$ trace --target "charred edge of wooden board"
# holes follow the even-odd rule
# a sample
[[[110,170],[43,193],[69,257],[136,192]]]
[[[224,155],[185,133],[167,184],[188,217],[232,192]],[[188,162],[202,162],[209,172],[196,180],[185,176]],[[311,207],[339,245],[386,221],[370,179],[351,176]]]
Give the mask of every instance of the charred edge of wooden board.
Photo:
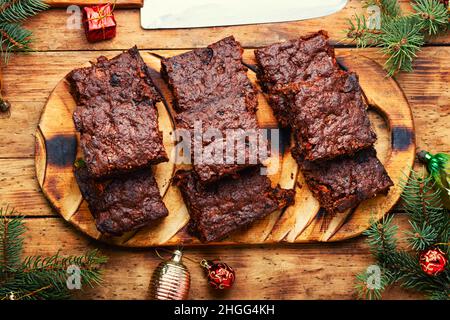
[[[75,135],[61,134],[57,134],[45,140],[46,153],[47,161],[47,165],[53,165],[59,167],[72,167],[76,157],[77,149],[77,140]]]
[[[391,129],[392,145],[392,149],[396,151],[402,151],[407,150],[412,146],[414,146],[415,142],[415,135],[413,129],[408,127],[400,126],[393,126]]]

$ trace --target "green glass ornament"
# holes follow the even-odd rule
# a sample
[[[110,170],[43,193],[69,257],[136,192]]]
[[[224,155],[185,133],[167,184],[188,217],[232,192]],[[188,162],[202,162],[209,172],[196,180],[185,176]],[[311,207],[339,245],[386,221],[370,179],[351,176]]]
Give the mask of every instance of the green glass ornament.
[[[418,159],[425,164],[429,173],[433,178],[437,185],[442,191],[442,197],[444,206],[448,209],[450,209],[450,155],[445,153],[438,153],[434,155],[424,150],[418,153]]]

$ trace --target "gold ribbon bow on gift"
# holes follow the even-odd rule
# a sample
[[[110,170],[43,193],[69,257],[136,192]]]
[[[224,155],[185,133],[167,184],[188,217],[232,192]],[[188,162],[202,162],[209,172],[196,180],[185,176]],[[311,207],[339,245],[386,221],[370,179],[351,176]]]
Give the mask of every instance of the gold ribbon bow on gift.
[[[103,40],[106,39],[105,23],[104,19],[108,17],[112,17],[114,12],[117,0],[115,0],[112,5],[111,12],[105,13],[107,6],[112,4],[109,2],[105,3],[99,10],[100,11],[96,12],[98,15],[97,17],[93,17],[86,20],[87,22],[91,21],[95,21],[100,23],[102,30],[103,36]]]

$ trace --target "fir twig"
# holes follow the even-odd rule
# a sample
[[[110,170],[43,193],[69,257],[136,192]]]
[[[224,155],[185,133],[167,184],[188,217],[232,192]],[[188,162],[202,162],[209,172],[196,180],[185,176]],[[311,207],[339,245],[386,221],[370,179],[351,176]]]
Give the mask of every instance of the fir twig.
[[[0,0],[0,56],[2,56],[6,64],[12,52],[17,51],[26,51],[30,50],[29,45],[31,41],[31,31],[24,29],[21,23],[25,20],[48,8],[48,5],[41,0]]]
[[[363,233],[368,237],[367,241],[381,271],[378,287],[369,287],[368,283],[370,275],[366,272],[356,276],[357,283],[355,287],[359,298],[374,299],[380,299],[383,291],[391,284],[398,283],[403,287],[421,292],[431,299],[450,299],[450,267],[448,262],[443,271],[437,275],[431,276],[423,272],[419,263],[419,257],[421,252],[434,246],[440,247],[448,256],[449,252],[448,240],[450,236],[450,212],[443,207],[439,192],[435,191],[435,186],[432,178],[412,171],[410,176],[401,183],[403,190],[402,197],[405,211],[409,218],[412,230],[405,233],[412,252],[397,249],[396,235],[397,227],[392,224],[392,216],[385,218],[378,222],[372,221],[370,228]]]
[[[397,0],[366,0],[363,7],[376,6],[380,9],[380,29],[374,29],[374,27],[368,24],[364,15],[357,15],[348,21],[348,27],[346,31],[347,37],[356,43],[358,47],[374,46],[379,47],[386,57],[385,67],[390,77],[401,71],[412,71],[412,63],[420,49],[425,43],[425,36],[433,36],[444,32],[448,30],[450,14],[444,4],[437,0],[419,0],[411,1],[414,12],[408,15],[403,15]]]
[[[424,43],[424,38],[419,29],[415,26],[415,22],[413,19],[405,18],[400,18],[389,21],[389,23],[382,23],[381,28],[381,32],[376,40],[383,53],[388,56],[385,66],[389,76],[392,76],[400,70],[411,72],[412,70],[412,62],[420,48]]]
[[[0,281],[1,279],[1,273],[6,273],[17,268],[20,264],[23,246],[23,235],[25,231],[25,228],[22,221],[22,217],[10,217],[17,215],[14,209],[0,208]]]
[[[417,19],[416,20],[419,24],[419,28],[429,35],[435,35],[442,32],[446,31],[448,27],[448,21],[449,17],[447,8],[438,1],[430,0],[418,0],[412,4],[413,9],[416,11],[415,15]]]
[[[28,281],[32,282],[37,278],[44,278],[56,288],[66,287],[67,269],[70,265],[74,265],[80,268],[82,284],[86,284],[92,287],[99,284],[101,279],[101,273],[98,267],[107,261],[106,257],[99,256],[97,250],[93,250],[81,256],[76,256],[60,257],[59,253],[49,257],[35,256],[27,257],[23,263],[19,271]]]
[[[401,15],[401,9],[397,0],[369,0],[365,3],[364,7],[375,6],[379,7],[381,11],[382,14],[386,17],[395,18]]]
[[[9,61],[10,54],[14,51],[29,51],[30,49],[28,45],[31,41],[30,36],[31,36],[31,32],[23,28],[20,24],[16,23],[12,23],[0,22],[0,55],[4,57],[5,64]]]
[[[47,4],[40,0],[0,0],[0,21],[8,22],[12,23],[15,22],[19,22],[33,16],[49,7]]]
[[[356,276],[356,285],[355,287],[357,292],[357,296],[359,299],[378,300],[382,298],[382,294],[387,287],[391,282],[391,277],[387,274],[385,270],[380,269],[381,272],[378,286],[369,286],[370,278],[373,274],[369,273],[367,270],[361,273]]]
[[[371,249],[372,254],[380,260],[388,259],[389,256],[396,250],[397,246],[397,241],[395,237],[398,227],[392,224],[393,216],[385,216],[379,221],[372,220],[370,227],[362,234],[367,236],[367,241]]]
[[[22,262],[21,257],[23,245],[23,235],[25,229],[22,217],[17,215],[14,210],[4,209],[0,209],[0,300],[8,298],[12,293],[16,299],[25,299],[29,300],[40,299],[65,299],[70,298],[71,294],[66,282],[68,278],[67,270],[69,266],[76,266],[80,271],[80,280],[82,286],[86,285],[92,287],[101,283],[102,271],[99,267],[107,261],[106,257],[99,255],[97,250],[88,251],[85,255],[61,257],[59,252],[52,256],[47,257],[37,256],[32,256],[26,257]]]

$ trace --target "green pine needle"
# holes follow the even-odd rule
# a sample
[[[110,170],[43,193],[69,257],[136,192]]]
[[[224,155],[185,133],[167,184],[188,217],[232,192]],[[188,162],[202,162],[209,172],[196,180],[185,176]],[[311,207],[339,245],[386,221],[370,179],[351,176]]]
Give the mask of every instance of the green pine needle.
[[[47,9],[49,6],[41,0],[0,0],[0,21],[12,23],[16,22],[20,22],[28,18],[33,16],[42,11]]]
[[[363,232],[363,235],[367,236],[367,243],[369,244],[372,254],[379,259],[383,259],[384,257],[388,257],[391,253],[395,251],[397,247],[397,243],[396,234],[398,229],[399,228],[392,223],[393,216],[385,216],[378,222],[372,219],[370,226],[367,230]]]
[[[403,188],[402,199],[404,203],[404,209],[412,221],[419,225],[427,224],[430,225],[440,225],[447,215],[442,205],[440,190],[436,188],[435,182],[431,176],[426,177],[413,171],[410,176],[406,181],[401,181],[400,185]]]
[[[369,286],[370,281],[369,277],[374,276],[367,271],[367,270],[361,273],[356,276],[356,284],[355,286],[357,294],[357,299],[375,300],[379,300],[382,298],[382,294],[385,290],[391,283],[391,277],[386,271],[382,269],[381,272],[381,276],[379,282],[380,282],[378,287],[373,287]]]
[[[444,4],[437,0],[417,0],[412,2],[413,13],[408,15],[403,15],[397,0],[367,0],[363,2],[365,7],[375,5],[380,8],[381,16],[381,30],[372,29],[368,24],[364,15],[356,15],[353,19],[349,19],[346,33],[348,38],[355,42],[358,47],[374,46],[379,47],[381,51],[386,57],[386,61],[384,66],[389,76],[392,76],[401,71],[405,71],[409,72],[413,70],[413,62],[421,48],[425,43],[425,36],[431,36],[441,34],[448,30],[450,14]]]
[[[40,299],[66,299],[70,298],[73,292],[67,286],[66,282],[69,276],[67,272],[69,266],[75,266],[79,268],[80,272],[80,280],[83,290],[84,286],[93,287],[100,284],[102,280],[102,270],[99,268],[107,261],[106,257],[99,255],[97,250],[88,251],[87,253],[79,256],[60,256],[59,252],[54,255],[48,257],[36,256],[30,256],[22,260],[21,256],[23,248],[23,236],[25,229],[23,218],[17,214],[14,210],[0,208],[0,300],[8,298],[12,292],[15,299],[31,300]]]
[[[346,32],[347,38],[351,38],[356,44],[358,48],[363,48],[374,44],[377,38],[377,36],[380,32],[377,30],[369,29],[366,19],[364,15],[354,15],[354,21],[348,18],[349,28]]]
[[[426,249],[430,247],[436,243],[439,233],[433,226],[426,223],[420,225],[413,221],[409,221],[413,231],[407,231],[406,233],[408,241],[412,249],[417,251]]]
[[[14,23],[0,22],[0,56],[3,56],[5,63],[7,63],[12,52],[17,51],[30,51],[29,45],[31,41],[30,37],[32,33],[24,28],[18,23]]]
[[[13,217],[19,215],[13,209],[7,208],[0,208],[0,275],[9,271],[16,269],[20,264],[23,246],[23,235],[25,231],[25,228],[23,224],[22,217]]]
[[[429,35],[436,35],[447,30],[448,26],[448,21],[449,17],[447,8],[443,5],[437,1],[433,0],[417,0],[412,6],[416,13],[417,20],[422,30]]]
[[[25,20],[48,8],[48,5],[41,0],[0,0],[0,56],[3,57],[4,62],[7,63],[11,54],[16,51],[30,51],[29,45],[31,42],[31,31],[24,29],[21,23]]]
[[[424,43],[424,37],[416,26],[416,20],[409,18],[399,18],[386,23],[382,23],[381,28],[381,33],[378,38],[378,44],[384,54],[388,56],[388,58],[385,63],[385,68],[387,71],[389,76],[392,76],[400,70],[411,72],[412,70],[412,62],[420,48]]]
[[[400,16],[402,12],[401,13],[401,9],[397,0],[369,0],[365,2],[364,7],[368,7],[373,5],[376,6],[380,7],[381,11],[382,14],[386,17],[394,18]]]
[[[396,237],[397,227],[392,222],[393,215],[386,217],[377,222],[373,220],[369,229],[365,233],[372,254],[381,270],[380,287],[369,289],[367,284],[370,274],[364,273],[357,275],[355,288],[359,298],[370,299],[380,299],[384,290],[390,285],[397,283],[403,287],[421,292],[430,299],[450,299],[450,264],[448,263],[443,271],[437,275],[431,276],[422,271],[419,261],[420,253],[433,247],[440,247],[449,257],[450,219],[450,212],[442,206],[439,189],[438,191],[431,176],[426,177],[412,170],[410,175],[400,184],[403,190],[402,197],[405,211],[410,220],[411,231],[405,232],[411,251],[398,250]]]

